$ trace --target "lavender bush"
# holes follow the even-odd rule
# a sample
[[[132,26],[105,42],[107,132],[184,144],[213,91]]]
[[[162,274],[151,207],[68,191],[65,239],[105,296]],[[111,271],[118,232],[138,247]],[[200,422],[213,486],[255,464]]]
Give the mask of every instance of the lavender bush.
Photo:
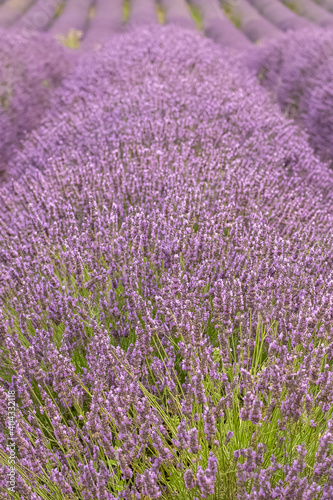
[[[331,111],[333,104],[333,91],[332,87],[333,71],[333,34],[331,30],[313,28],[286,35],[269,43],[253,52],[253,56],[249,58],[247,54],[246,60],[250,67],[257,73],[262,85],[269,89],[273,97],[287,116],[294,119],[308,131],[310,143],[323,160],[331,161],[333,157],[333,119]]]
[[[49,105],[51,96],[54,90],[61,82],[64,76],[68,73],[71,66],[71,55],[45,35],[31,35],[27,39],[25,36],[4,31],[0,31],[0,162],[1,178],[6,174],[9,162],[19,142],[27,131],[31,131],[38,123]]]
[[[104,49],[82,58],[74,75],[64,82],[40,128],[25,140],[16,170],[22,174],[1,190],[0,232],[0,338],[0,482],[3,498],[96,500],[129,499],[331,499],[333,491],[332,450],[332,395],[333,321],[332,221],[333,173],[313,155],[305,134],[283,116],[251,75],[234,67],[235,51],[223,51],[191,30],[152,26],[114,37]],[[16,394],[16,493],[7,489],[8,452],[7,397]]]

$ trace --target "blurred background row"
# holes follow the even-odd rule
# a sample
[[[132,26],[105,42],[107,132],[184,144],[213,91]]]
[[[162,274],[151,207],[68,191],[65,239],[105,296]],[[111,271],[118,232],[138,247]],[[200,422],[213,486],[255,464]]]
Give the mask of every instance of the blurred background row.
[[[0,0],[0,28],[18,31],[27,36],[35,32],[48,32],[70,48],[89,49],[106,41],[112,34],[123,31],[130,25],[150,23],[174,24],[189,28],[202,30],[206,36],[223,45],[244,48],[252,43],[260,43],[263,39],[275,38],[284,32],[314,26],[333,27],[333,0],[181,0]]]

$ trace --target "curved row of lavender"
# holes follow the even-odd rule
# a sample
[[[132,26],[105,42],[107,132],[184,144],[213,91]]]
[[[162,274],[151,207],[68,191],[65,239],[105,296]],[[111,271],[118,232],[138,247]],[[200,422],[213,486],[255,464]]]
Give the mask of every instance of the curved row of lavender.
[[[253,42],[261,41],[270,38],[277,38],[282,33],[279,29],[263,17],[259,13],[247,0],[221,0],[221,4],[227,12],[229,12],[233,21],[239,25],[242,32]]]
[[[272,41],[252,52],[252,57],[246,56],[246,62],[258,74],[261,84],[268,89],[283,111],[287,116],[296,120],[309,134],[310,143],[323,160],[333,161],[333,116],[332,112],[333,106],[333,34],[332,30],[314,29],[291,33]]]
[[[333,0],[314,0],[316,4],[317,4],[329,11],[333,13]]]
[[[121,31],[123,26],[123,0],[113,0],[112,4],[109,0],[98,0],[95,5],[95,15],[90,21],[83,41],[81,44],[81,48],[85,49],[89,49],[106,41],[114,34]]]
[[[36,0],[24,15],[19,18],[15,24],[15,29],[25,36],[30,36],[31,33],[47,31],[55,20],[58,10],[63,4],[62,0]]]
[[[91,5],[91,0],[67,0],[64,10],[61,16],[57,18],[49,29],[49,33],[53,35],[58,35],[67,36],[70,30],[76,30],[83,33],[88,24],[89,13],[89,9]]]
[[[171,24],[183,27],[184,28],[196,29],[196,25],[194,20],[186,3],[186,0],[161,0],[161,3],[165,10],[165,24]]]
[[[150,0],[130,0],[130,12],[129,19],[130,23],[137,24],[146,24],[157,23],[158,21],[155,2],[153,2]]]
[[[1,5],[0,6],[0,28],[8,28],[14,23],[31,7],[35,0],[10,0]]]
[[[333,387],[333,306],[332,231],[333,173],[314,156],[304,133],[283,117],[251,75],[234,67],[234,51],[223,51],[191,30],[152,26],[115,37],[105,48],[82,58],[76,73],[62,85],[41,127],[22,144],[20,159],[12,166],[24,174],[0,191],[0,299],[0,485],[3,498],[10,498],[6,489],[8,466],[7,398],[10,390],[16,394],[16,493],[27,500],[56,499],[84,500],[141,499],[314,499],[329,500],[333,496],[332,419]]]
[[[312,25],[310,21],[304,18],[299,16],[287,7],[279,0],[248,0],[248,2],[254,6],[258,11],[259,13],[282,31],[297,30],[307,27],[311,27]]]
[[[286,6],[279,0],[162,0],[158,2],[165,10],[165,24],[173,23],[186,27],[195,27],[194,22],[189,9],[189,5],[196,6],[199,10],[203,19],[203,27],[206,35],[221,45],[232,44],[244,50],[249,40],[256,41],[279,35],[279,31],[295,30],[313,24],[309,21],[324,26],[332,26],[333,16],[329,11],[310,0],[298,0],[294,3],[299,15],[289,10],[290,2],[285,1]],[[96,0],[92,5],[91,0],[39,0],[33,2],[29,0],[9,0],[0,9],[0,26],[13,28],[26,34],[37,31],[48,31],[53,35],[67,38],[71,32],[86,40],[82,44],[83,49],[89,49],[103,42],[114,33],[123,30],[123,0]],[[130,24],[158,23],[155,0],[130,0]],[[231,10],[241,26],[239,31],[222,12],[221,6]],[[93,5],[93,11],[89,8]]]
[[[314,23],[320,26],[325,27],[333,27],[333,14],[318,5],[312,0],[293,0],[292,5],[296,12],[300,15],[308,19]],[[285,5],[289,6],[290,2],[287,0],[282,0]]]
[[[47,35],[31,35],[28,39],[24,36],[0,30],[0,37],[0,164],[1,178],[6,174],[8,161],[12,158],[19,143],[26,131],[30,131],[36,127],[49,105],[54,90],[61,82],[63,78],[70,71],[72,56],[65,48],[60,46]]]
[[[224,14],[219,5],[218,0],[192,0],[189,2],[198,9],[202,18],[202,25],[205,35],[213,40],[214,42],[223,46],[232,46],[240,50],[244,50],[251,45],[249,41],[244,34],[235,27]]]

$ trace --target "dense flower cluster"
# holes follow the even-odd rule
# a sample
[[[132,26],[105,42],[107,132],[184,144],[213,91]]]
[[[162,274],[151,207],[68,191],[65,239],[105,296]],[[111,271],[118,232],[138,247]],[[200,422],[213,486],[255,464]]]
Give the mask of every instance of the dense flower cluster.
[[[35,128],[48,106],[54,89],[60,84],[64,76],[69,72],[72,57],[68,52],[49,37],[44,35],[30,35],[28,39],[25,36],[4,31],[0,31],[0,161],[0,170],[4,173],[7,169],[7,164],[24,133]]]
[[[0,292],[2,304],[0,311],[0,486],[6,499],[7,390],[16,393],[17,492],[26,499],[59,498],[90,500],[134,499],[259,498],[332,498],[333,486],[331,417],[333,398],[333,314],[332,223],[333,173],[313,155],[305,134],[279,112],[251,75],[234,67],[234,51],[224,51],[194,32],[172,27],[147,27],[114,37],[102,50],[83,56],[74,74],[63,83],[39,129],[26,138],[16,165],[19,176],[0,191]]]
[[[333,31],[314,28],[309,30],[302,30],[279,38],[253,52],[253,56],[250,60],[250,65],[258,73],[261,83],[270,90],[282,109],[288,116],[296,119],[300,125],[308,131],[311,144],[320,155],[323,160],[333,160],[333,116],[331,112],[333,105]]]

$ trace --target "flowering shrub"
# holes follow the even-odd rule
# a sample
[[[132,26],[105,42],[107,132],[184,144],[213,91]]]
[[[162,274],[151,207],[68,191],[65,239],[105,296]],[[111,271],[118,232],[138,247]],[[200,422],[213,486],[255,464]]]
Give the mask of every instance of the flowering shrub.
[[[30,35],[28,39],[18,34],[0,31],[0,131],[0,167],[2,174],[6,172],[8,163],[25,131],[31,131],[38,123],[49,104],[53,90],[61,83],[63,76],[69,72],[71,57],[66,51],[45,35]]]
[[[310,30],[302,30],[298,32],[286,35],[265,45],[254,52],[252,58],[247,57],[251,67],[255,69],[263,86],[269,89],[283,111],[290,117],[294,118],[300,125],[306,129],[309,135],[311,144],[322,159],[331,160],[333,156],[333,145],[332,141],[333,127],[333,118],[330,111],[333,105],[333,91],[332,87],[333,71],[333,34],[331,30],[322,30],[314,28]]]
[[[0,371],[0,484],[5,499],[13,495],[6,488],[7,456],[7,396],[13,390],[16,396],[16,498],[46,499],[211,499],[332,498],[332,437],[333,279],[332,266],[332,172],[314,156],[305,135],[282,116],[251,75],[234,67],[234,52],[223,52],[198,34],[176,28],[156,26],[117,36],[102,50],[83,56],[74,75],[65,80],[40,128],[24,142],[18,168],[24,174],[0,191],[1,360]]]

